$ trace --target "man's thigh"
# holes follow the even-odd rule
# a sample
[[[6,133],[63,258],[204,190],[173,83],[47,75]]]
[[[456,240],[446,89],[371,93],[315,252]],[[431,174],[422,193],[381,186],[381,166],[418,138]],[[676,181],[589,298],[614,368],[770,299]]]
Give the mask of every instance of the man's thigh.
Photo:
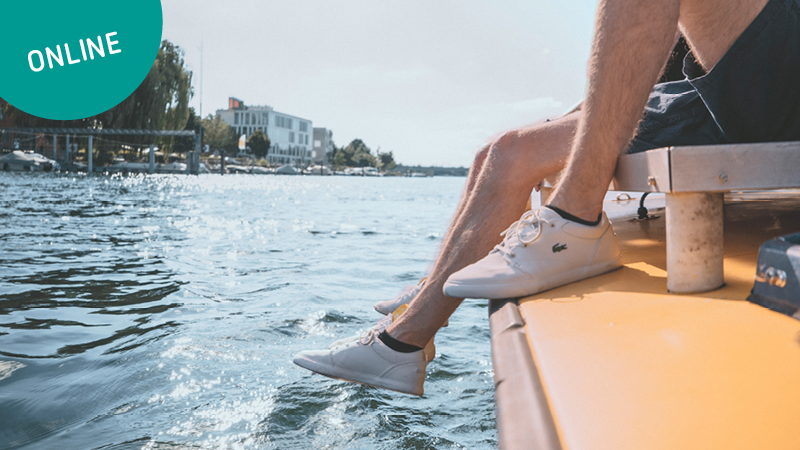
[[[690,53],[684,61],[684,73],[687,79],[656,85],[648,102],[643,119],[628,151],[635,152],[666,146],[693,145],[800,140],[800,84],[797,80],[800,72],[800,0],[771,0],[712,70],[706,74]]]
[[[691,84],[696,90],[727,139],[732,142],[784,141],[800,139],[800,52],[800,0],[771,0],[715,67],[704,75],[691,57],[687,58],[684,70]]]

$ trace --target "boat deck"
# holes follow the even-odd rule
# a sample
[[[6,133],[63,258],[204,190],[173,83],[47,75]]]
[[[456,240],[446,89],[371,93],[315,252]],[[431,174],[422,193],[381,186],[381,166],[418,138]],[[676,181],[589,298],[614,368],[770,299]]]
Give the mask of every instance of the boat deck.
[[[633,215],[612,220],[623,255],[623,269],[512,302],[492,302],[491,320],[498,407],[498,424],[503,448],[589,449],[762,448],[797,448],[800,437],[800,321],[745,301],[753,286],[758,249],[768,239],[800,231],[800,199],[797,191],[734,194],[726,196],[724,236],[725,247],[724,266],[725,285],[716,291],[693,295],[677,295],[667,292],[664,210],[654,211],[661,218],[645,221],[632,220]]]

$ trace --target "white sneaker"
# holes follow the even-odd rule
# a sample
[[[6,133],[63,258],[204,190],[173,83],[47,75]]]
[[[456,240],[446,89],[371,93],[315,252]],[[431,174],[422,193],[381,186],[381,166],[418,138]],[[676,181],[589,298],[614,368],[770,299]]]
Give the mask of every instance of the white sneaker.
[[[502,233],[505,237],[502,243],[496,246],[485,258],[451,275],[443,286],[445,295],[456,297],[497,299],[521,297],[526,296],[611,271],[621,266],[621,256],[613,230],[607,216],[603,213],[599,225],[588,226],[567,220],[548,207],[541,207],[537,210],[529,211]]]
[[[407,287],[395,298],[390,300],[379,302],[374,305],[374,309],[381,314],[386,315],[392,314],[395,311],[402,305],[410,303],[413,298],[420,292],[425,283],[426,279],[425,277],[416,285]]]
[[[294,356],[293,363],[317,373],[333,378],[360,383],[404,393],[422,396],[427,363],[423,351],[405,353],[394,351],[383,343],[378,337],[379,332],[372,329],[362,338],[324,351],[303,351]]]
[[[393,313],[385,316],[370,330],[361,333],[361,334],[349,336],[335,341],[329,345],[329,349],[362,339],[365,335],[367,333],[373,330],[378,334],[386,330],[387,327],[409,306],[404,304],[399,306]],[[426,362],[429,362],[435,358],[436,348],[434,342],[434,337],[429,342],[423,349]]]
[[[375,304],[374,309],[381,314],[387,315],[391,314],[404,304],[408,304],[421,290],[424,286],[427,278],[423,278],[417,285],[407,287],[394,299],[381,302]],[[449,325],[449,319],[441,326],[448,327]]]

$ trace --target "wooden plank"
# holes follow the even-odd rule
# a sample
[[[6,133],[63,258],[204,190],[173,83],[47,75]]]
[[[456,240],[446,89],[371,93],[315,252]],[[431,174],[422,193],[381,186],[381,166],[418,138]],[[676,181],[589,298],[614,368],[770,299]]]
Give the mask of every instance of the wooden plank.
[[[735,190],[752,190],[794,188],[800,187],[800,142],[741,144],[728,145],[673,147],[670,152],[671,174],[672,192],[723,192]]]
[[[612,185],[612,190],[625,191],[658,192],[670,192],[671,187],[670,164],[670,148],[661,148],[640,153],[628,154],[620,156]]]
[[[524,323],[515,300],[491,300],[489,310],[492,346],[492,355],[496,392],[496,411],[500,444],[501,450],[558,450],[562,448],[543,386],[529,347]]]

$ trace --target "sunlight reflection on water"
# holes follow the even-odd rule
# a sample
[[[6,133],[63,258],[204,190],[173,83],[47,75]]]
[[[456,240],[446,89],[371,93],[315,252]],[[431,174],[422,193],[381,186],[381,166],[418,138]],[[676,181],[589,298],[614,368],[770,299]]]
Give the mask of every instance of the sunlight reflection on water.
[[[371,307],[423,277],[443,235],[465,179],[232,176],[91,177],[68,175],[0,173],[0,268],[0,448],[385,448],[495,448],[496,439],[486,302],[466,301],[437,339],[438,357],[429,365],[424,399],[318,377],[294,366],[290,357],[299,350],[326,347],[332,340],[357,333],[381,318]]]

